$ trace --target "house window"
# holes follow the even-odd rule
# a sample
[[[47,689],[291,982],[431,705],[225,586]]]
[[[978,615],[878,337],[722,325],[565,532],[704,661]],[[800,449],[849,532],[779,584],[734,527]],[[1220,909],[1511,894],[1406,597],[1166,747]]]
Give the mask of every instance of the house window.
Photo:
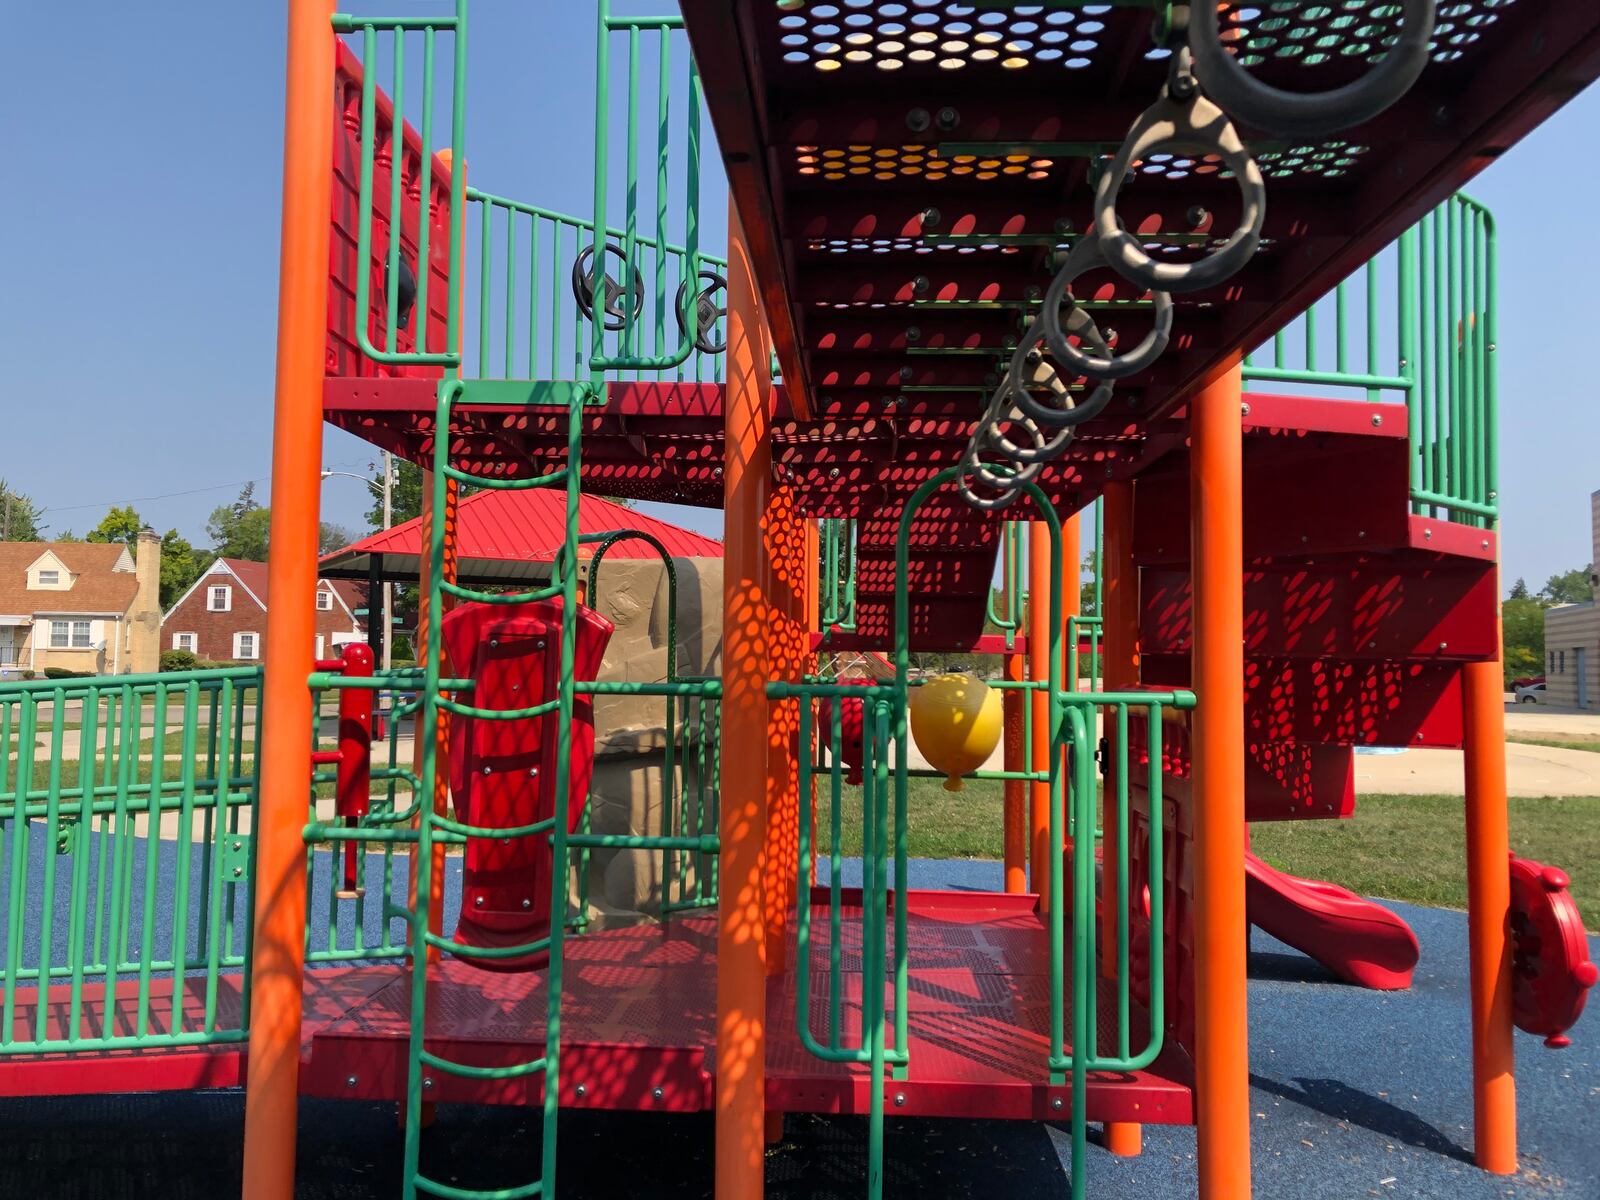
[[[60,570],[47,570],[41,569],[38,573],[38,586],[42,588],[58,587],[60,583]]]
[[[208,611],[217,612],[226,612],[231,611],[231,587],[224,585],[214,585],[209,588],[207,605]]]
[[[320,611],[331,611],[333,607],[333,597],[331,592],[326,590],[320,590],[317,595],[316,607]]]
[[[1548,672],[1553,674],[1555,671],[1556,655],[1555,651],[1548,651]]]
[[[197,650],[197,635],[193,632],[180,632],[173,635],[172,649],[193,652]]]
[[[257,634],[253,632],[241,632],[235,634],[233,640],[233,657],[237,660],[253,660],[258,658],[258,641]]]
[[[1565,674],[1565,651],[1563,650],[1558,652],[1558,673]]]
[[[55,649],[68,649],[91,648],[91,622],[84,620],[55,620],[50,623],[50,648]]]

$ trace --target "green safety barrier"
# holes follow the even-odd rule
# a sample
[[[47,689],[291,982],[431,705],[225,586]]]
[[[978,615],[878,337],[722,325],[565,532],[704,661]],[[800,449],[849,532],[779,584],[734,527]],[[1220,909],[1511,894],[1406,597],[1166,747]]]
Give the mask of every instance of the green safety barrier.
[[[1271,339],[1270,353],[1246,356],[1243,372],[1246,383],[1278,383],[1363,392],[1369,400],[1396,399],[1407,404],[1411,453],[1411,487],[1415,512],[1488,528],[1498,513],[1498,449],[1496,345],[1497,250],[1494,217],[1484,205],[1464,194],[1456,194]],[[1331,323],[1332,357],[1326,352]]]
[[[247,1038],[250,1009],[248,972],[254,856],[255,766],[261,672],[256,667],[0,684],[0,851],[6,908],[0,1055],[233,1043]],[[23,1004],[32,1004],[32,1020],[18,1020]],[[38,1003],[40,990],[49,987],[50,1003]]]

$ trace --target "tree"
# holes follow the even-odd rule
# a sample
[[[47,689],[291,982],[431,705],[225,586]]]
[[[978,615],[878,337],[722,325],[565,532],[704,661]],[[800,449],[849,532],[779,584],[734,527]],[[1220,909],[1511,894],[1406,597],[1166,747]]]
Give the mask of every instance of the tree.
[[[160,580],[160,604],[163,609],[170,608],[210,564],[212,558],[196,550],[188,540],[179,535],[177,529],[170,529],[163,535]]]
[[[89,531],[84,540],[95,543],[116,543],[132,546],[136,543],[139,532],[144,526],[143,520],[132,506],[117,507],[113,505],[99,524]]]
[[[1585,567],[1550,576],[1539,592],[1539,597],[1549,605],[1559,605],[1594,600],[1594,591],[1591,579],[1593,563]]]
[[[1508,599],[1515,600],[1524,600],[1531,599],[1531,593],[1524,579],[1520,576],[1513,585],[1508,595]]]
[[[1502,605],[1503,645],[1502,657],[1505,682],[1508,688],[1512,679],[1542,675],[1545,655],[1544,632],[1544,618],[1545,606],[1536,599],[1525,596],[1508,599]]]
[[[253,497],[254,483],[246,484],[235,503],[214,508],[206,524],[206,532],[213,540],[217,556],[266,562],[270,527],[270,510],[258,504]]]
[[[420,516],[422,507],[422,470],[418,465],[402,459],[396,459],[394,480],[391,491],[391,527]],[[380,462],[376,467],[373,479],[366,484],[374,502],[365,515],[370,529],[375,532],[385,528],[383,517],[383,499],[382,466]]]
[[[349,530],[342,526],[331,522],[321,522],[319,529],[319,553],[324,555],[350,545],[353,539]]]
[[[4,479],[0,479],[0,541],[18,541],[23,542],[42,541],[44,527],[39,520],[41,513],[30,498],[11,489]]]

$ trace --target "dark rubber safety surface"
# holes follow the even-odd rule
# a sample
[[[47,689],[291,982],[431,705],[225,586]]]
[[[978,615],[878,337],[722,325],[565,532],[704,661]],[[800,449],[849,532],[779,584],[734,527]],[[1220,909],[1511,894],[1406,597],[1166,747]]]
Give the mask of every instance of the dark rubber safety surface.
[[[1407,993],[1375,994],[1341,984],[1311,961],[1257,932],[1253,941],[1251,996],[1255,1195],[1263,1200],[1353,1200],[1368,1196],[1484,1200],[1506,1197],[1600,1200],[1600,1018],[1587,1013],[1567,1051],[1548,1051],[1534,1038],[1518,1034],[1521,1174],[1491,1178],[1472,1166],[1464,915],[1396,905],[1417,932],[1424,951],[1414,987]],[[215,1200],[236,1195],[241,1167],[242,1094],[215,1093],[0,1101],[0,1198]],[[896,1200],[1006,1200],[1067,1195],[1066,1132],[1025,1123],[889,1119],[885,1195]],[[563,1115],[559,1195],[577,1200],[710,1198],[712,1126],[709,1116],[656,1116],[583,1112]],[[297,1195],[308,1200],[385,1200],[398,1194],[401,1140],[392,1105],[307,1101],[302,1103]],[[525,1182],[538,1170],[538,1120],[524,1111],[444,1107],[424,1140],[427,1173],[458,1186],[490,1187]],[[795,1117],[768,1155],[768,1195],[776,1200],[857,1200],[864,1195],[865,1122],[851,1118]],[[1086,1165],[1090,1200],[1186,1200],[1194,1195],[1193,1129],[1150,1127],[1140,1159],[1117,1160],[1095,1146]],[[994,888],[999,882],[995,864],[918,862],[911,882],[918,887]]]

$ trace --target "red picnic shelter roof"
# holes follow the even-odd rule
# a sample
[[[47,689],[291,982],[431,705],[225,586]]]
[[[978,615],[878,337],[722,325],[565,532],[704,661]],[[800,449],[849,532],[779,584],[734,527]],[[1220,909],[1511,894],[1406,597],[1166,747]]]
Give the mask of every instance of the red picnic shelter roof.
[[[565,492],[559,489],[480,490],[459,501],[457,524],[458,575],[462,582],[500,582],[547,578],[549,564],[565,533]],[[425,531],[421,517],[374,534],[323,557],[320,570],[324,578],[366,579],[375,577],[415,580]],[[722,543],[609,500],[585,495],[579,505],[579,530],[584,535],[624,529],[650,534],[674,557],[722,557]],[[607,558],[655,558],[658,554],[647,542],[631,539],[619,542],[607,552]]]

